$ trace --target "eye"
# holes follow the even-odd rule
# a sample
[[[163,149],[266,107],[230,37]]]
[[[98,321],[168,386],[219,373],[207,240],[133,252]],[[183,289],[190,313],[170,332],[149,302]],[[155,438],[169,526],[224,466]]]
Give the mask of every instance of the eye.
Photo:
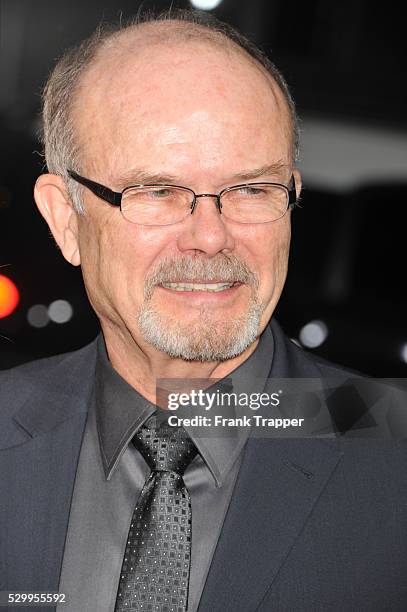
[[[260,187],[248,185],[245,185],[235,190],[236,191],[236,195],[247,196],[261,196],[265,195],[266,191],[266,190]]]
[[[255,195],[260,193],[264,190],[261,190],[261,189],[249,186],[247,186],[242,188],[242,192],[248,195]]]
[[[155,188],[147,188],[144,192],[146,195],[152,199],[162,199],[167,198],[173,196],[173,190],[169,188],[161,187],[157,187]]]

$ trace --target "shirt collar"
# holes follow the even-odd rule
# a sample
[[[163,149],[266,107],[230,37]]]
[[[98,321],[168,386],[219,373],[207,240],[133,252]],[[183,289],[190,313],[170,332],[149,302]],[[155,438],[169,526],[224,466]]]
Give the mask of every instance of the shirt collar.
[[[160,409],[145,398],[116,372],[109,361],[103,336],[101,333],[97,341],[97,356],[95,385],[96,419],[101,456],[106,479],[110,479],[128,445],[138,430],[153,413]],[[202,428],[185,426],[185,428],[198,448],[199,453],[209,469],[217,486],[222,486],[225,477],[242,451],[250,431],[250,427],[239,427],[228,429],[228,435],[202,437]],[[273,356],[273,335],[268,325],[261,336],[255,350],[249,357],[224,379],[216,384],[215,388],[225,389],[240,393],[261,392],[270,373]],[[239,416],[239,407],[231,406],[231,414]]]

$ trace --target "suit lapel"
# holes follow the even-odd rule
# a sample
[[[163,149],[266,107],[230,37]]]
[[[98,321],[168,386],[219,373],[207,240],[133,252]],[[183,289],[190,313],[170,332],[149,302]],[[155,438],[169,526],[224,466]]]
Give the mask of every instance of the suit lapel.
[[[312,439],[250,438],[247,443],[237,481],[200,602],[199,612],[231,610],[255,610],[273,583],[282,565],[289,554],[342,455],[325,440]],[[274,355],[270,378],[320,378],[321,374],[316,366],[285,338],[277,324],[273,323]]]
[[[342,453],[334,451],[323,440],[249,439],[229,509],[212,563],[199,608],[203,612],[209,610],[255,610],[266,592],[271,586],[281,566],[289,553],[340,458]]]
[[[46,381],[37,379],[35,366],[26,366],[26,373],[22,371],[20,383],[26,385],[26,401],[12,417],[15,430],[7,445],[0,453],[0,473],[7,476],[0,479],[1,518],[0,523],[7,524],[7,533],[2,542],[1,551],[3,567],[1,574],[4,588],[26,590],[57,590],[76,468],[87,414],[94,362],[94,349],[91,345],[79,353],[67,356],[55,366],[40,369],[39,377],[46,371]]]

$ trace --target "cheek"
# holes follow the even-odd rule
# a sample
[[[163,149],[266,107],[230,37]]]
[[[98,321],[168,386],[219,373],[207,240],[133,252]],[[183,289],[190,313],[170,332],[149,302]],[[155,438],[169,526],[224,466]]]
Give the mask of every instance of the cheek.
[[[278,287],[284,283],[286,275],[290,241],[290,224],[288,219],[286,222],[276,225],[252,227],[246,233],[245,238],[241,240],[245,243],[247,252],[254,269],[258,273],[260,284],[260,294],[264,297]]]
[[[156,228],[147,228],[131,224],[113,214],[102,220],[98,219],[98,223],[87,222],[81,233],[80,239],[83,274],[87,288],[100,297],[112,302],[122,301],[122,303],[139,301],[143,293],[145,279],[154,264],[168,247],[169,240],[163,232],[158,232]]]

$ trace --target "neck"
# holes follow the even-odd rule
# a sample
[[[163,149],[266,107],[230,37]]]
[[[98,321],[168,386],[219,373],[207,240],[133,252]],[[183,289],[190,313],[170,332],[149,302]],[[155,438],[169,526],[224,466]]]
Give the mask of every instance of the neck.
[[[128,330],[124,331],[117,327],[102,322],[102,329],[110,362],[119,375],[150,402],[156,403],[156,385],[158,379],[180,379],[184,380],[197,379],[223,378],[233,371],[251,355],[258,345],[259,337],[241,354],[229,360],[218,362],[209,362],[187,361],[177,358],[173,358],[154,348],[135,339]]]

